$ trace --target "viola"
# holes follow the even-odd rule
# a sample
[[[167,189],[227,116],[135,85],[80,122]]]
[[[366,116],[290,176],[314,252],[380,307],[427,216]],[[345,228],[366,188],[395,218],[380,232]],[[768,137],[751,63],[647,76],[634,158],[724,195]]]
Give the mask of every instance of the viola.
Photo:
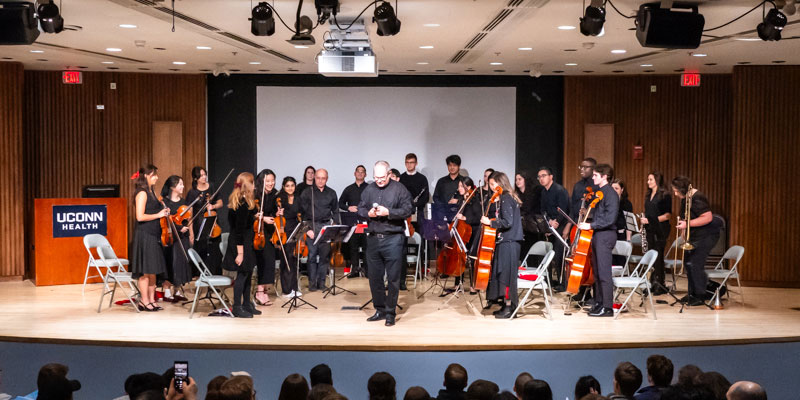
[[[274,220],[275,230],[271,238],[271,242],[275,245],[283,245],[287,240],[287,236],[285,232],[285,225],[286,221],[284,216],[276,216]],[[279,197],[276,201],[278,208],[282,208],[282,202]]]
[[[492,260],[496,243],[497,230],[487,225],[482,225],[482,229],[478,246],[478,258],[476,264],[474,281],[474,286],[476,290],[485,290],[488,286],[488,282],[491,274]],[[490,206],[499,198],[503,191],[502,187],[497,186],[491,198],[487,203],[483,216],[487,216]]]
[[[437,258],[437,268],[441,274],[456,276],[460,276],[466,267],[467,255],[458,245],[453,237],[450,242],[446,244]],[[470,239],[472,232],[472,227],[458,219],[456,219],[450,224],[449,229],[451,235],[456,234],[460,237],[461,241],[466,244]],[[458,215],[462,213],[464,209],[477,191],[473,188],[465,199],[458,212]]]
[[[262,217],[257,218],[254,222],[253,227],[254,232],[253,247],[256,250],[260,250],[264,249],[266,242],[266,238],[263,225],[263,212],[264,198],[265,193],[266,189],[263,187],[262,192],[261,199],[259,203],[259,211],[258,215]]]
[[[301,239],[296,242],[295,250],[294,254],[298,257],[308,257],[308,248],[306,243],[304,239]],[[297,217],[298,223],[302,223],[301,213],[297,213]]]
[[[566,259],[567,262],[568,280],[566,292],[570,294],[575,294],[579,292],[580,287],[590,285],[594,283],[594,278],[591,263],[591,242],[593,234],[593,230],[579,230],[576,226],[573,232],[571,251],[569,255]],[[603,192],[599,191],[594,194],[594,198],[587,208],[585,214],[578,222],[585,223],[589,216],[590,212],[603,197]]]

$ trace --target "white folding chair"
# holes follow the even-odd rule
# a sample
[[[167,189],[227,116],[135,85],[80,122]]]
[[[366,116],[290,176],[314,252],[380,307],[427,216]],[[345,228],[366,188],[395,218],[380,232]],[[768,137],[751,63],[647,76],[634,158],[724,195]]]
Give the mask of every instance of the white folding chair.
[[[633,246],[630,242],[617,240],[614,247],[612,251],[612,255],[622,256],[625,257],[625,261],[620,265],[612,265],[612,276],[623,276],[628,275],[628,263],[631,257]]]
[[[551,263],[555,253],[551,248],[545,255],[537,268],[533,270],[529,269],[520,269],[518,275],[518,290],[526,290],[525,294],[512,314],[511,319],[526,305],[531,292],[535,289],[541,290],[544,300],[548,319],[552,320],[548,291],[550,286],[547,281],[548,269],[550,263]]]
[[[421,281],[422,277],[420,276],[421,270],[421,255],[420,257],[422,240],[419,232],[415,232],[412,236],[408,238],[408,247],[415,246],[415,250],[413,254],[408,252],[406,255],[406,264],[415,264],[415,271],[413,275],[414,281],[414,288],[418,287],[417,286],[417,282],[418,276]],[[409,273],[406,277],[412,276]]]
[[[216,308],[211,292],[215,293],[213,294],[221,304],[223,309],[228,310],[228,315],[233,316],[221,293],[216,288],[232,287],[233,283],[231,278],[227,276],[217,275],[212,275],[210,271],[204,263],[202,259],[194,249],[191,248],[186,251],[195,267],[199,272],[199,276],[195,281],[195,293],[190,313],[190,319],[193,317],[198,301],[201,288],[206,287],[207,289],[206,296],[201,299],[209,300],[212,306]]]
[[[114,297],[118,285],[138,314],[139,310],[133,298],[141,295],[135,281],[115,253],[104,236],[97,234],[90,234],[83,237],[84,245],[89,255],[89,262],[100,267],[96,268],[103,277],[103,288],[99,303],[97,312],[100,313],[102,309],[103,300],[106,295],[110,293],[109,309],[113,303]],[[130,295],[123,284],[127,284],[133,295]],[[113,281],[113,289],[109,285],[109,281]],[[92,252],[92,248],[97,254],[97,258]],[[100,268],[105,268],[105,273],[102,272]]]
[[[724,287],[729,279],[734,278],[737,280],[737,284],[742,305],[744,305],[744,299],[743,292],[741,287],[738,269],[738,265],[744,253],[745,249],[741,246],[736,245],[729,248],[724,254],[713,270],[708,270],[707,272],[709,279],[721,279],[720,287]],[[730,260],[732,263],[730,269],[725,269],[725,260]],[[716,292],[710,301],[710,304],[714,304],[715,298],[719,292]],[[730,297],[730,290],[728,290],[728,297]]]
[[[525,256],[522,261],[522,266],[526,269],[535,269],[539,267],[530,267],[527,262],[530,256],[545,256],[547,252],[553,249],[552,243],[545,241],[536,241],[530,248]]]
[[[676,247],[686,243],[682,236],[677,237],[669,248],[664,255],[664,265],[665,269],[673,269],[676,276],[683,274],[683,266],[682,262],[680,258],[680,254],[681,250],[678,248],[678,260],[674,259],[675,251]]]
[[[631,238],[630,242],[633,247],[641,247],[642,245],[642,235],[639,233],[634,233],[631,237]],[[633,264],[638,265],[638,264],[642,257],[642,255],[636,255],[632,254],[629,259],[628,262]]]
[[[616,299],[622,289],[632,289],[619,308],[614,310],[614,319],[617,319],[619,315],[625,308],[634,293],[639,291],[640,296],[644,296],[643,288],[647,290],[647,294],[653,313],[653,320],[657,319],[652,296],[650,284],[648,276],[658,256],[657,250],[649,250],[643,256],[638,265],[629,276],[621,277],[613,277],[612,279],[615,290],[614,300]],[[646,312],[646,306],[644,306]]]
[[[90,251],[89,260],[88,258],[82,289],[82,294],[85,294],[85,289],[88,279],[96,278],[100,277],[102,281],[105,277],[105,274],[102,269],[103,268],[108,269],[101,261],[96,258],[94,258]],[[101,236],[102,241],[98,240],[98,248],[100,252],[107,248],[111,248],[110,244],[105,237]],[[129,264],[129,259],[117,258],[121,264],[127,268]],[[98,275],[89,276],[89,271],[93,268],[97,271]],[[115,257],[112,250],[111,254],[106,254],[104,255],[110,259]]]

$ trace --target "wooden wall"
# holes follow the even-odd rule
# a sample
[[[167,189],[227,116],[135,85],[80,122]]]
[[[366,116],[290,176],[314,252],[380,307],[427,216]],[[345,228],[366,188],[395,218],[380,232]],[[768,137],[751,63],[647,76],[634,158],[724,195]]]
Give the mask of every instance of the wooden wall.
[[[800,89],[800,67],[737,67],[732,75],[703,75],[700,88],[681,88],[679,76],[565,77],[565,113],[564,152],[565,186],[569,188],[578,180],[577,166],[583,156],[583,130],[586,123],[611,123],[615,125],[615,168],[617,175],[626,181],[635,212],[642,212],[647,173],[654,169],[661,170],[668,181],[677,174],[686,174],[710,197],[713,211],[727,218],[729,243],[745,246],[746,251],[742,266],[743,279],[754,285],[783,286],[800,286],[800,273],[792,262],[782,261],[800,253],[800,245],[795,241],[779,246],[788,236],[789,228],[781,225],[783,216],[790,215],[789,201],[798,190],[791,185],[794,170],[791,159],[799,150],[800,115],[791,88]],[[632,153],[636,143],[644,147],[644,160],[634,160]],[[673,207],[676,213],[680,204],[674,200]],[[651,85],[656,85],[656,91],[651,93]]]
[[[32,198],[55,197],[80,197],[82,186],[90,184],[120,184],[122,197],[131,199],[132,184],[129,178],[142,163],[152,162],[152,127],[154,121],[181,121],[183,126],[183,175],[189,186],[191,167],[205,164],[206,88],[204,75],[154,74],[86,72],[81,85],[62,85],[60,71],[26,71],[24,88],[25,178],[25,204],[31,205],[26,211],[26,226],[32,225]],[[26,248],[31,249],[32,234],[27,236]],[[128,237],[132,238],[132,212]],[[111,82],[116,84],[116,89],[110,89]]]
[[[21,279],[25,271],[23,239],[24,235],[24,225],[19,223],[23,218],[23,175],[25,171],[23,167],[23,105],[23,86],[24,72],[22,63],[0,62],[0,171],[3,171],[4,177],[0,186],[0,214],[5,222],[4,232],[0,237],[0,279]]]

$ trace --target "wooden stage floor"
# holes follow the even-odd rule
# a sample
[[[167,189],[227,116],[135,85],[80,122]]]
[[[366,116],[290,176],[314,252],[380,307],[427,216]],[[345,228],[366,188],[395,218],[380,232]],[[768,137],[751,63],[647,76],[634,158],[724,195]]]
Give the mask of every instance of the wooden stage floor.
[[[421,298],[416,297],[431,285],[429,280],[400,295],[401,310],[395,327],[385,327],[382,322],[365,322],[374,311],[370,306],[363,310],[342,309],[357,307],[370,299],[367,279],[342,279],[339,284],[358,294],[341,294],[323,299],[320,293],[305,293],[303,298],[316,305],[318,310],[304,307],[289,314],[281,306],[284,300],[272,298],[276,305],[259,308],[264,314],[251,319],[241,319],[206,316],[211,309],[206,301],[190,321],[188,313],[190,305],[161,304],[166,310],[155,313],[135,313],[130,306],[115,306],[96,313],[101,284],[88,285],[84,296],[79,285],[35,287],[30,281],[0,283],[0,341],[182,348],[379,351],[453,351],[531,349],[591,349],[712,345],[800,341],[800,289],[744,288],[746,305],[742,306],[736,293],[724,303],[726,309],[717,311],[702,307],[687,308],[681,314],[679,305],[656,304],[657,320],[642,312],[636,300],[632,309],[615,320],[608,318],[591,318],[579,310],[567,317],[563,311],[565,296],[556,294],[553,309],[553,321],[548,320],[537,308],[544,308],[540,297],[526,315],[512,321],[495,319],[490,313],[476,314],[465,303],[470,300],[480,309],[479,297],[467,295],[442,308],[447,298],[438,297],[438,288]],[[658,299],[671,300],[667,295]]]

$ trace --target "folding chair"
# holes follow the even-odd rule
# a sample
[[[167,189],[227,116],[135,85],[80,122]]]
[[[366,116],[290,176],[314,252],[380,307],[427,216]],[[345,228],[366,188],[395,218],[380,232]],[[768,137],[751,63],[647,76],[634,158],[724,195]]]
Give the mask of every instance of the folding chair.
[[[628,263],[631,257],[633,246],[631,242],[617,240],[614,247],[612,251],[612,256],[614,255],[621,256],[625,257],[625,262],[621,265],[612,265],[612,276],[623,276],[628,275]]]
[[[414,288],[418,287],[417,286],[417,281],[418,275],[420,280],[422,280],[421,274],[421,256],[420,258],[422,238],[418,232],[414,232],[412,236],[408,238],[408,247],[415,246],[415,250],[414,253],[407,252],[406,257],[406,264],[415,264],[415,271],[413,275],[414,279]],[[407,274],[406,277],[412,276]]]
[[[82,294],[85,294],[85,287],[87,283],[88,279],[97,278],[98,276],[101,280],[105,278],[105,275],[101,268],[108,268],[102,264],[99,260],[93,257],[90,252],[89,260],[88,258],[82,289]],[[101,236],[104,242],[99,248],[100,249],[111,248],[110,244],[105,237]],[[126,267],[129,265],[129,260],[127,259],[118,258],[120,264]],[[89,276],[89,272],[91,268],[95,268],[98,274],[99,275],[95,275]],[[109,259],[114,258],[112,250],[112,254],[105,254]]]
[[[536,241],[531,247],[528,252],[523,259],[520,269],[524,268],[530,270],[534,270],[539,268],[529,266],[528,262],[529,256],[539,256],[544,257],[547,253],[549,251],[553,249],[553,243],[546,241]],[[550,297],[553,297],[552,286],[550,280],[550,273],[546,274],[547,285],[550,292]]]
[[[650,293],[651,289],[648,276],[658,256],[657,250],[649,250],[643,256],[638,265],[629,276],[623,277],[613,277],[612,279],[615,290],[614,300],[618,297],[622,289],[632,289],[619,308],[614,310],[614,319],[617,319],[619,315],[625,308],[634,293],[645,288],[648,292],[648,297],[653,313],[653,320],[657,319],[653,301],[653,297]],[[644,296],[644,292],[640,292],[640,296]],[[643,306],[647,312],[646,306]]]
[[[676,247],[681,245],[685,243],[685,240],[680,236],[675,239],[669,249],[665,252],[664,257],[664,265],[665,269],[673,269],[676,276],[683,274],[683,266],[682,262],[680,258],[680,249],[677,250],[679,255],[677,260],[673,259]]]
[[[741,246],[736,245],[729,248],[724,254],[713,270],[708,270],[707,272],[709,279],[721,279],[720,287],[724,287],[730,278],[736,278],[740,297],[741,297],[741,303],[744,307],[744,297],[739,278],[738,265],[744,253],[745,249]],[[730,269],[725,269],[724,266],[725,260],[731,260],[733,263]],[[718,295],[717,291],[711,299],[709,304],[714,304],[715,298]],[[730,290],[728,290],[728,296],[730,299]]]
[[[548,319],[552,320],[552,316],[548,294],[549,284],[547,280],[548,270],[549,265],[554,257],[555,253],[551,248],[547,252],[537,268],[533,270],[520,268],[518,278],[518,289],[527,290],[512,314],[511,319],[525,306],[531,293],[535,289],[541,289],[544,300]]]
[[[630,242],[633,247],[640,247],[641,249],[642,243],[642,235],[639,233],[634,233],[631,237],[631,238]],[[642,257],[642,255],[636,255],[632,254],[627,262],[632,263],[638,265],[638,264]]]
[[[109,309],[113,303],[114,297],[118,285],[129,301],[129,303],[138,314],[139,310],[133,298],[140,295],[136,282],[132,277],[131,273],[127,271],[120,259],[116,257],[112,247],[104,236],[97,234],[90,234],[83,237],[84,245],[89,255],[89,263],[98,266],[97,270],[103,277],[103,290],[100,298],[97,312],[100,313],[102,309],[103,300],[106,295],[110,293]],[[127,284],[129,288],[133,292],[133,296],[130,295],[123,284]],[[111,280],[114,284],[113,289],[108,285]],[[93,248],[97,254],[96,258],[92,252]],[[107,272],[103,273],[100,268],[105,268]]]
[[[199,293],[203,287],[207,288],[206,296],[201,299],[209,300],[212,306],[216,309],[213,298],[211,294],[212,291],[221,304],[223,308],[229,311],[229,315],[232,317],[231,309],[227,305],[221,294],[216,287],[224,288],[234,285],[230,277],[219,275],[212,275],[210,271],[204,263],[202,259],[194,249],[188,248],[187,252],[192,262],[201,275],[195,281],[195,293],[190,314],[190,320],[193,316],[194,311],[195,312],[199,297]]]

